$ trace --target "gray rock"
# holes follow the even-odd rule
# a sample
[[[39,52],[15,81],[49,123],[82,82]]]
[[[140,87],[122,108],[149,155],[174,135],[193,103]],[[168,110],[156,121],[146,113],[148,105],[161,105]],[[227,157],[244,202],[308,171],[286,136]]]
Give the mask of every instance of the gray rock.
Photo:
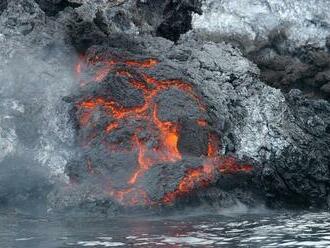
[[[327,94],[330,94],[330,82],[328,82],[328,83],[322,86],[321,89],[321,90]]]
[[[8,4],[7,0],[3,0],[0,4],[0,16],[2,12],[6,9]]]
[[[286,95],[279,90],[269,87],[260,81],[258,68],[230,45],[222,43],[202,42],[194,40],[193,36],[186,35],[176,46],[163,39],[147,36],[143,38],[130,36],[131,41],[135,46],[127,46],[115,41],[125,39],[119,36],[104,45],[113,51],[125,51],[125,56],[145,56],[158,59],[161,63],[149,72],[155,77],[176,79],[191,83],[207,105],[207,114],[211,127],[221,136],[221,153],[226,155],[233,154],[243,161],[250,161],[259,165],[255,170],[258,193],[262,192],[265,201],[271,206],[327,207],[326,199],[329,193],[329,150],[329,114],[330,106],[328,102],[320,100],[313,100],[304,98],[299,90],[295,90]],[[196,112],[189,114],[190,110],[180,112],[180,107],[172,108],[180,98],[169,92],[164,97],[164,106],[169,109],[163,113],[170,116],[177,114],[183,118],[196,117]],[[194,154],[203,154],[203,150],[198,150],[200,146],[187,148]],[[200,131],[195,131],[197,135],[194,139],[197,144],[203,144]],[[157,185],[157,177],[152,174],[151,178]],[[189,56],[174,56],[174,54],[189,54]],[[184,100],[179,106],[183,106],[190,100]],[[246,189],[247,200],[250,191]],[[171,174],[167,167],[165,172]],[[177,169],[173,169],[174,176]]]
[[[330,30],[329,5],[327,0],[315,0],[307,2],[298,1],[280,1],[276,0],[256,1],[222,1],[206,0],[203,6],[204,14],[200,16],[195,16],[193,21],[195,30],[202,39],[218,42],[226,41],[240,48],[245,56],[257,64],[261,71],[261,79],[272,86],[287,92],[294,88],[299,88],[307,95],[329,99],[329,96],[320,89],[322,85],[326,83],[320,76],[329,70],[330,54],[326,46]]]
[[[239,0],[226,0],[222,1],[212,0],[206,0],[203,6],[203,16],[194,16],[193,24],[194,28],[204,30],[224,36],[239,37],[247,37],[248,40],[265,39],[272,30],[284,28],[288,30],[288,39],[292,41],[293,47],[299,47],[308,44],[314,44],[318,47],[325,47],[326,38],[330,32],[330,26],[329,5],[327,0],[314,0],[310,1],[288,0],[268,0],[264,1],[260,0],[248,0],[243,2]]]
[[[70,7],[76,8],[80,6],[81,6],[81,4],[69,1],[70,0],[36,0],[36,1],[42,10],[49,16],[54,16],[65,9],[65,8]]]
[[[118,143],[120,150],[132,146],[130,138],[135,127],[140,130],[138,137],[150,147],[157,146],[157,135],[140,129],[146,124],[144,120],[130,120],[124,123],[111,135],[104,133],[104,127],[112,120],[101,107],[94,113],[85,132],[78,126],[69,123],[81,114],[72,107],[77,99],[90,98],[98,94],[133,106],[141,104],[141,92],[130,87],[127,81],[115,75],[108,75],[108,86],[94,85],[79,89],[72,68],[78,55],[74,49],[92,53],[93,44],[101,53],[110,50],[114,58],[131,59],[156,58],[160,63],[153,69],[142,69],[135,74],[145,72],[159,80],[178,79],[190,84],[205,103],[206,111],[203,116],[189,97],[174,90],[164,93],[165,102],[161,115],[165,118],[176,118],[187,130],[181,138],[180,148],[186,156],[205,157],[205,132],[213,132],[222,139],[218,149],[225,156],[234,156],[243,163],[255,164],[255,172],[244,176],[234,175],[227,180],[220,175],[207,191],[200,189],[199,193],[221,198],[225,204],[233,204],[237,199],[252,205],[265,201],[272,206],[326,207],[329,197],[329,146],[330,107],[327,101],[304,98],[301,91],[293,90],[286,94],[265,84],[260,78],[260,69],[230,44],[201,41],[189,33],[176,43],[141,33],[157,34],[176,40],[178,34],[188,30],[191,12],[198,11],[199,1],[175,1],[179,12],[165,11],[174,1],[141,1],[137,6],[135,1],[127,1],[121,6],[114,2],[69,0],[82,6],[56,9],[56,16],[48,16],[36,2],[31,0],[11,0],[0,16],[0,77],[1,112],[0,117],[0,159],[2,164],[10,164],[10,158],[29,154],[29,160],[45,167],[46,173],[37,173],[32,166],[24,167],[24,162],[15,160],[18,168],[14,173],[22,168],[30,175],[36,175],[37,181],[29,183],[26,191],[12,187],[17,194],[30,196],[30,192],[37,188],[34,199],[45,193],[38,190],[55,174],[65,181],[64,166],[68,175],[82,179],[82,184],[67,192],[65,187],[60,187],[49,195],[50,204],[56,207],[70,207],[81,206],[87,202],[87,209],[103,205],[113,209],[118,207],[91,174],[91,169],[86,161],[88,157],[97,162],[95,168],[104,175],[114,177],[113,184],[126,187],[127,175],[136,169],[136,154],[131,157],[125,155],[125,150],[115,154],[111,153],[103,143]],[[327,70],[328,51],[320,49],[321,45],[300,50],[293,58],[291,48],[311,34],[292,27],[287,41],[280,31],[271,39],[272,49],[255,49],[253,41],[251,51],[261,52],[262,56],[257,56],[261,64],[268,67],[273,65],[272,59],[276,59],[276,69],[281,70],[298,57],[299,61],[287,69],[292,81],[300,80],[310,68],[322,68],[314,75],[323,85],[324,74]],[[178,169],[163,164],[153,168],[141,183],[155,199],[160,199],[165,192],[173,190],[186,169],[195,168],[195,163],[182,163]],[[80,147],[74,142],[96,130],[103,130],[88,144],[89,148]],[[207,130],[190,124],[193,118],[206,118]],[[5,185],[8,180],[2,166],[0,185]],[[295,2],[302,12],[313,4]],[[327,23],[326,7],[320,9],[322,19]],[[307,20],[303,20],[303,25],[297,25],[310,31]],[[156,186],[165,181],[164,191],[158,191]],[[294,36],[297,32],[302,34],[296,43]],[[324,31],[327,25],[315,27]],[[284,52],[287,47],[290,52],[289,57]],[[266,13],[263,18],[273,18]],[[323,31],[319,41],[323,43]],[[281,9],[286,9],[286,5],[281,4]],[[66,102],[60,100],[67,95]],[[162,171],[170,177],[164,178]],[[180,17],[176,24],[176,16]],[[196,143],[190,144],[193,139]]]
[[[201,0],[181,0],[177,1],[169,0],[125,0],[103,1],[94,1],[90,0],[80,1],[72,0],[68,2],[80,3],[82,6],[76,9],[76,12],[82,20],[92,22],[105,34],[118,33],[134,34],[147,33],[168,38],[175,41],[179,39],[180,35],[191,29],[192,14],[197,12],[197,13],[201,14]]]

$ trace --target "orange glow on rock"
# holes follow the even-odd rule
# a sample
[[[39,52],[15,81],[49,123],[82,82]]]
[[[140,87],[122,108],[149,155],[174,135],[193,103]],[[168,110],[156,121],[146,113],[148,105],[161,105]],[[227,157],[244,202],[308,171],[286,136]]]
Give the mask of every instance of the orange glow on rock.
[[[88,123],[90,119],[92,113],[90,111],[86,111],[82,113],[80,117],[79,122],[81,126],[86,126]]]
[[[216,179],[215,175],[220,173],[222,174],[226,174],[245,173],[253,171],[253,167],[249,165],[239,165],[234,158],[230,157],[226,158],[216,157],[207,159],[202,166],[194,169],[189,169],[179,183],[175,191],[166,193],[162,200],[163,204],[171,204],[177,199],[197,189],[205,188],[212,184],[216,183]]]
[[[207,127],[207,125],[208,125],[206,120],[197,120],[197,124],[202,127]]]
[[[137,61],[131,60],[124,62],[126,65],[131,66],[142,68],[151,68],[157,65],[158,63],[159,65],[159,61],[155,59],[148,59],[141,61]]]
[[[158,128],[160,132],[160,138],[162,141],[163,149],[163,154],[159,154],[162,161],[164,162],[168,161],[173,162],[175,162],[182,159],[182,157],[178,149],[178,137],[179,137],[177,124],[170,122],[164,122],[160,121],[157,115],[157,108],[156,105],[153,111],[153,120],[155,124]]]
[[[118,123],[110,123],[106,128],[106,132],[108,132],[108,133],[119,127]]]
[[[76,74],[79,75],[81,74],[81,65],[82,67],[81,63],[77,63],[75,69]]]
[[[218,156],[219,141],[217,136],[214,134],[209,134],[208,149],[208,155],[209,157],[213,157]]]
[[[125,77],[135,89],[139,89],[143,93],[144,101],[141,105],[128,108],[122,106],[113,100],[109,100],[103,97],[92,97],[75,104],[80,113],[79,120],[81,126],[83,127],[89,124],[93,111],[100,108],[104,110],[112,118],[111,122],[107,124],[104,131],[109,135],[118,130],[126,119],[142,120],[146,123],[146,127],[156,131],[157,135],[157,144],[149,145],[148,140],[139,136],[140,130],[135,130],[135,133],[130,137],[131,147],[129,152],[136,155],[137,164],[136,169],[129,177],[127,184],[127,188],[116,188],[116,185],[108,186],[106,190],[111,198],[124,205],[148,205],[156,203],[151,200],[146,192],[138,186],[139,180],[152,166],[163,163],[171,164],[182,160],[183,157],[178,147],[178,143],[180,136],[180,127],[179,123],[168,121],[162,121],[158,113],[158,106],[155,100],[156,96],[163,91],[173,88],[180,90],[194,99],[202,112],[206,112],[205,104],[201,101],[191,84],[178,80],[158,80],[144,72],[139,73],[140,77],[135,77],[134,71],[130,71],[131,66],[136,70],[150,69],[158,65],[159,61],[155,59],[147,59],[138,61],[132,60],[117,61],[113,60],[107,60],[96,56],[87,60],[83,56],[75,67],[76,74],[80,77],[89,67],[93,66],[98,68],[93,76],[87,81],[101,83],[105,80],[109,73],[114,72],[118,76]],[[188,169],[183,177],[178,183],[175,191],[166,193],[158,203],[167,204],[172,204],[178,198],[186,195],[197,189],[206,187],[216,182],[216,175],[220,173],[229,173],[248,172],[252,170],[252,166],[246,165],[242,166],[238,164],[234,158],[226,158],[219,156],[218,152],[220,145],[219,139],[216,134],[210,133],[208,143],[208,153],[200,167]],[[208,129],[208,125],[207,120],[200,119],[195,122],[201,127]],[[107,146],[112,151],[121,150],[115,143]],[[88,161],[88,171],[94,175],[94,170],[91,161]]]
[[[152,203],[151,202],[145,191],[141,189],[132,188],[128,188],[128,189],[117,190],[111,189],[108,191],[109,195],[115,199],[120,203],[124,205],[134,206],[139,205],[149,205]]]

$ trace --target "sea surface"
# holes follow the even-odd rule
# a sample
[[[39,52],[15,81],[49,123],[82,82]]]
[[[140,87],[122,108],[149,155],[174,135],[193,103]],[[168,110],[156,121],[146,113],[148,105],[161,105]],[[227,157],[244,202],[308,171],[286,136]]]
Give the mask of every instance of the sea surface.
[[[72,217],[56,215],[37,217],[12,210],[0,211],[0,248],[15,247],[20,248],[95,247],[229,247],[330,247],[330,212],[273,212],[261,210],[242,213],[236,211],[214,212],[210,214],[203,213],[197,214],[180,213],[172,216],[162,217],[131,216],[111,218],[99,217]]]

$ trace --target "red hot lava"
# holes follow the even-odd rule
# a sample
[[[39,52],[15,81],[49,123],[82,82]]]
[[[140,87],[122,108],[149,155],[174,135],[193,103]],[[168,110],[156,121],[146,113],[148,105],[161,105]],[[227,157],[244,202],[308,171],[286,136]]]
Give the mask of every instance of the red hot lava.
[[[154,98],[162,92],[172,88],[180,90],[191,97],[196,103],[200,110],[205,113],[206,109],[199,97],[196,93],[191,85],[180,80],[159,80],[151,76],[144,72],[145,69],[151,69],[159,65],[159,60],[150,58],[143,60],[129,60],[117,61],[113,59],[106,59],[97,56],[88,59],[81,57],[75,67],[75,71],[80,80],[81,86],[91,83],[101,83],[105,80],[109,73],[114,72],[118,76],[126,78],[134,88],[141,90],[143,94],[144,102],[142,105],[131,107],[124,107],[115,101],[106,99],[105,97],[94,97],[77,103],[76,107],[80,110],[79,123],[81,127],[86,127],[92,117],[94,111],[101,106],[113,119],[104,130],[109,135],[121,126],[128,119],[143,120],[147,123],[145,128],[153,128],[157,130],[158,136],[158,142],[157,146],[149,147],[145,140],[140,138],[138,134],[141,130],[135,130],[135,134],[131,136],[131,145],[130,152],[137,152],[137,168],[126,183],[127,187],[118,189],[109,183],[106,190],[111,197],[123,205],[141,205],[164,204],[172,204],[176,199],[188,194],[196,189],[208,186],[216,181],[216,175],[227,173],[248,172],[252,170],[252,167],[248,165],[239,165],[234,158],[220,156],[218,152],[220,144],[217,135],[210,133],[209,137],[207,155],[200,167],[188,169],[185,173],[185,175],[178,183],[176,190],[166,193],[162,199],[158,202],[152,201],[144,189],[141,189],[138,185],[139,180],[152,166],[162,163],[174,163],[183,159],[183,156],[178,148],[178,144],[180,136],[180,127],[179,123],[160,120],[158,113],[158,106]],[[98,68],[93,76],[87,80],[81,75],[91,68]],[[203,119],[197,119],[196,124],[204,128],[208,127],[207,121]],[[135,77],[131,71],[132,67],[135,70],[141,70],[142,77]],[[88,171],[94,174],[96,174],[90,161],[88,161]],[[109,149],[119,149],[116,145],[112,145]]]

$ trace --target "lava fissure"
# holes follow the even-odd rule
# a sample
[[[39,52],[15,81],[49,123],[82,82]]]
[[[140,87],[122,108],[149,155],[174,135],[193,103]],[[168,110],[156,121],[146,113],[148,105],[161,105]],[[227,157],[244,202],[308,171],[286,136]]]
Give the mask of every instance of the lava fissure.
[[[75,106],[79,109],[78,119],[81,128],[96,126],[92,119],[93,113],[101,107],[111,119],[103,130],[110,138],[113,133],[120,131],[124,123],[139,122],[145,123],[144,127],[135,128],[129,139],[131,145],[128,152],[136,155],[136,168],[129,177],[126,183],[126,187],[117,187],[109,180],[106,190],[109,196],[124,205],[172,204],[178,198],[190,193],[196,189],[206,187],[215,183],[220,173],[227,173],[248,172],[252,170],[252,166],[242,166],[237,163],[234,158],[219,156],[218,150],[220,145],[218,135],[209,131],[207,154],[202,165],[196,168],[187,169],[183,178],[179,181],[175,190],[167,193],[158,201],[152,200],[144,189],[139,186],[140,181],[150,168],[158,164],[166,164],[173,167],[176,162],[183,160],[184,155],[180,150],[178,145],[181,133],[180,120],[163,120],[160,115],[156,98],[160,93],[173,89],[177,89],[191,98],[197,105],[201,113],[206,113],[206,107],[191,85],[180,80],[158,80],[143,71],[147,69],[151,69],[157,66],[160,62],[155,59],[117,61],[113,59],[106,59],[100,56],[90,57],[81,56],[79,61],[75,67],[75,73],[79,77],[82,88],[89,83],[105,83],[109,74],[113,73],[118,77],[125,78],[134,89],[143,93],[143,103],[132,107],[125,107],[114,100],[99,96],[91,97],[85,100],[77,102]],[[207,119],[198,117],[194,123],[204,130],[210,130]],[[146,131],[152,133],[155,138],[153,143],[140,135]],[[118,145],[113,143],[106,146],[111,152],[115,153],[121,150]],[[89,159],[87,166],[89,173],[95,175],[95,169]],[[87,80],[85,75],[91,71],[95,71],[93,76]],[[89,144],[88,140],[82,143]]]

